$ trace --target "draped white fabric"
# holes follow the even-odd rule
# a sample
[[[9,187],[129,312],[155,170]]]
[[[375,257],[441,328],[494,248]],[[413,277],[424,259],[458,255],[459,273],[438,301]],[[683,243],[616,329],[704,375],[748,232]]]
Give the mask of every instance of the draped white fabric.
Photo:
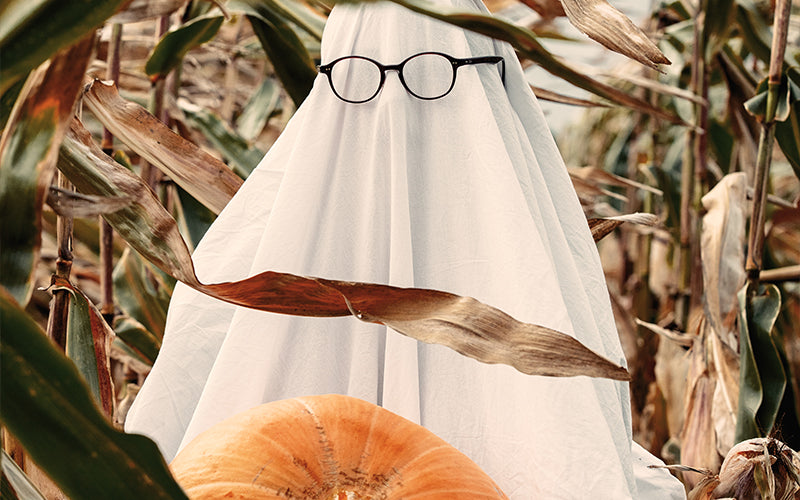
[[[221,214],[193,255],[199,278],[207,283],[240,279],[267,270],[346,280],[440,289],[477,298],[523,320],[564,331],[613,361],[624,363],[597,251],[558,151],[511,47],[389,4],[337,5],[327,22],[322,47],[323,64],[345,55],[362,55],[392,65],[419,51],[441,51],[456,57],[502,55],[507,65],[504,86],[497,65],[485,64],[461,67],[452,93],[440,100],[422,101],[409,95],[391,71],[379,96],[366,104],[347,104],[334,96],[323,74],[271,150]],[[526,376],[507,366],[482,364],[441,346],[420,343],[381,326],[363,323],[353,318],[319,319],[283,316],[232,306],[179,285],[172,298],[163,347],[153,368],[128,415],[126,430],[152,436],[168,460],[197,434],[225,418],[262,402],[310,394],[341,393],[372,401],[425,426],[473,458],[513,498],[683,498],[680,485],[663,472],[639,474],[632,454],[628,386],[624,383],[580,377],[562,379]],[[486,9],[476,0],[440,0],[464,9]]]

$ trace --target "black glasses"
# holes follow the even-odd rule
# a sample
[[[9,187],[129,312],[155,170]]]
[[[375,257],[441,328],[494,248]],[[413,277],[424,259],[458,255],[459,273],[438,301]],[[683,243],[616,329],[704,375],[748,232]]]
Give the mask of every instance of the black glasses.
[[[336,96],[345,102],[357,104],[369,101],[378,95],[384,84],[387,70],[397,71],[402,85],[414,97],[425,100],[432,100],[444,97],[453,89],[458,68],[462,66],[487,63],[501,65],[501,78],[504,82],[504,59],[499,56],[488,56],[464,58],[456,58],[440,52],[423,52],[410,56],[399,64],[384,65],[372,59],[362,56],[347,56],[339,58],[328,64],[319,66],[319,72],[327,75],[331,88]]]

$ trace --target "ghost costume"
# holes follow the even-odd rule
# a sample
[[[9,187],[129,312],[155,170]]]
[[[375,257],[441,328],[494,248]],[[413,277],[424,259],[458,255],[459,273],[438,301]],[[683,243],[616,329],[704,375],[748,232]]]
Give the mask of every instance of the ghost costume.
[[[238,280],[268,270],[333,279],[438,289],[473,297],[523,320],[568,333],[606,358],[624,364],[598,253],[556,145],[511,46],[386,3],[335,6],[327,22],[322,43],[322,63],[347,55],[360,55],[393,65],[418,52],[439,51],[458,57],[501,55],[505,61],[504,82],[497,65],[481,64],[459,68],[452,92],[442,99],[426,101],[410,96],[392,71],[378,97],[364,104],[349,104],[335,97],[324,75],[318,75],[311,92],[275,144],[213,224],[193,255],[199,279],[207,283]],[[682,489],[668,474],[641,467],[656,460],[632,444],[628,386],[621,382],[583,377],[551,378],[524,375],[508,366],[483,364],[442,346],[421,343],[383,327],[349,318],[330,319],[283,316],[230,305],[178,284],[172,298],[161,352],[127,417],[126,430],[151,436],[168,461],[197,434],[231,415],[265,402],[304,395],[341,393],[373,402],[427,427],[477,462],[512,499],[609,498],[683,498]],[[487,11],[477,0],[439,0],[460,9]]]

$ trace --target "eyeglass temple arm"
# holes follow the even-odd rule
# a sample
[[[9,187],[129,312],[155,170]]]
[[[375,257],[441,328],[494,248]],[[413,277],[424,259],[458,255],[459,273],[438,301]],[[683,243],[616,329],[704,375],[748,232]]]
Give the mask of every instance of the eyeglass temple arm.
[[[473,57],[469,58],[457,59],[456,61],[458,65],[468,65],[484,63],[500,63],[501,71],[501,81],[505,84],[505,59],[501,56],[483,56],[479,57]]]

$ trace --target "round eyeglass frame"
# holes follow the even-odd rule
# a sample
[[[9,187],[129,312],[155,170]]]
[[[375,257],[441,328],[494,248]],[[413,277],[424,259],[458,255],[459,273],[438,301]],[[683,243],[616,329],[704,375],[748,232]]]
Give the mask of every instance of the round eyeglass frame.
[[[385,83],[387,71],[397,71],[401,83],[408,93],[421,100],[434,100],[442,98],[449,94],[454,87],[458,68],[462,66],[487,63],[494,64],[501,63],[501,79],[504,83],[505,71],[505,63],[502,56],[483,56],[464,58],[456,58],[442,52],[428,51],[411,55],[398,64],[386,65],[365,56],[353,55],[338,58],[327,64],[318,66],[319,72],[326,75],[331,89],[340,100],[354,104],[365,103],[375,98],[381,91]],[[403,68],[407,62],[421,55],[436,55],[444,57],[451,63],[452,70],[452,78],[448,89],[440,95],[433,97],[420,96],[411,90],[407,84],[403,75]],[[381,72],[380,82],[376,90],[370,97],[360,100],[348,100],[338,93],[333,83],[332,72],[334,65],[341,61],[349,59],[359,59],[367,61],[375,65]]]

